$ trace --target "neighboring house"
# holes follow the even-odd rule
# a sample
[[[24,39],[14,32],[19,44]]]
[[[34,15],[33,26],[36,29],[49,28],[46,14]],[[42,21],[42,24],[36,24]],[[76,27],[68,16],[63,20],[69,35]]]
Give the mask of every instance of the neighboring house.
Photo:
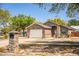
[[[75,28],[75,32],[79,32],[79,26],[72,26],[70,27]]]
[[[48,38],[57,37],[61,37],[65,35],[69,35],[69,31],[73,31],[74,29],[71,27],[69,27],[61,25],[55,23],[49,22],[48,21],[45,25],[40,23],[34,23],[29,26],[25,29],[27,29],[27,37],[32,38]]]

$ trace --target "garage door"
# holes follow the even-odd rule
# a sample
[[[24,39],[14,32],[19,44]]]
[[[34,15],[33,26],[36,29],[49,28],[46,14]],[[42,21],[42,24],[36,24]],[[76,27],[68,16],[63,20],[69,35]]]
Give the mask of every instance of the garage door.
[[[42,38],[42,29],[33,29],[35,30],[30,30],[30,38]]]

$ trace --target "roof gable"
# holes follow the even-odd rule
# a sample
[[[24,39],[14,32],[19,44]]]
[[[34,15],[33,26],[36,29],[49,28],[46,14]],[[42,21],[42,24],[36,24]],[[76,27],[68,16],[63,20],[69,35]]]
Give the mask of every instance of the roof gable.
[[[51,27],[38,23],[34,23],[30,25],[25,29],[27,29],[34,26],[35,25],[37,25],[43,28],[46,28],[51,29]]]

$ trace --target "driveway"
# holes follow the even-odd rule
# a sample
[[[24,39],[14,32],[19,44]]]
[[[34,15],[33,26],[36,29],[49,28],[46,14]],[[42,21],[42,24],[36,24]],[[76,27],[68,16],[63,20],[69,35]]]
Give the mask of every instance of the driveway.
[[[9,40],[7,39],[3,39],[5,40],[0,39],[0,47],[4,47],[8,45],[9,44]],[[26,38],[19,38],[19,43],[23,43],[26,42]]]

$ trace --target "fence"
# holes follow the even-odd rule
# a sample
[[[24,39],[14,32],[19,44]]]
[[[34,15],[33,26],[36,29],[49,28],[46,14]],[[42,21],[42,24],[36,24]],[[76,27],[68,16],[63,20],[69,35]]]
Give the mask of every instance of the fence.
[[[79,37],[79,32],[71,32],[71,37]]]

